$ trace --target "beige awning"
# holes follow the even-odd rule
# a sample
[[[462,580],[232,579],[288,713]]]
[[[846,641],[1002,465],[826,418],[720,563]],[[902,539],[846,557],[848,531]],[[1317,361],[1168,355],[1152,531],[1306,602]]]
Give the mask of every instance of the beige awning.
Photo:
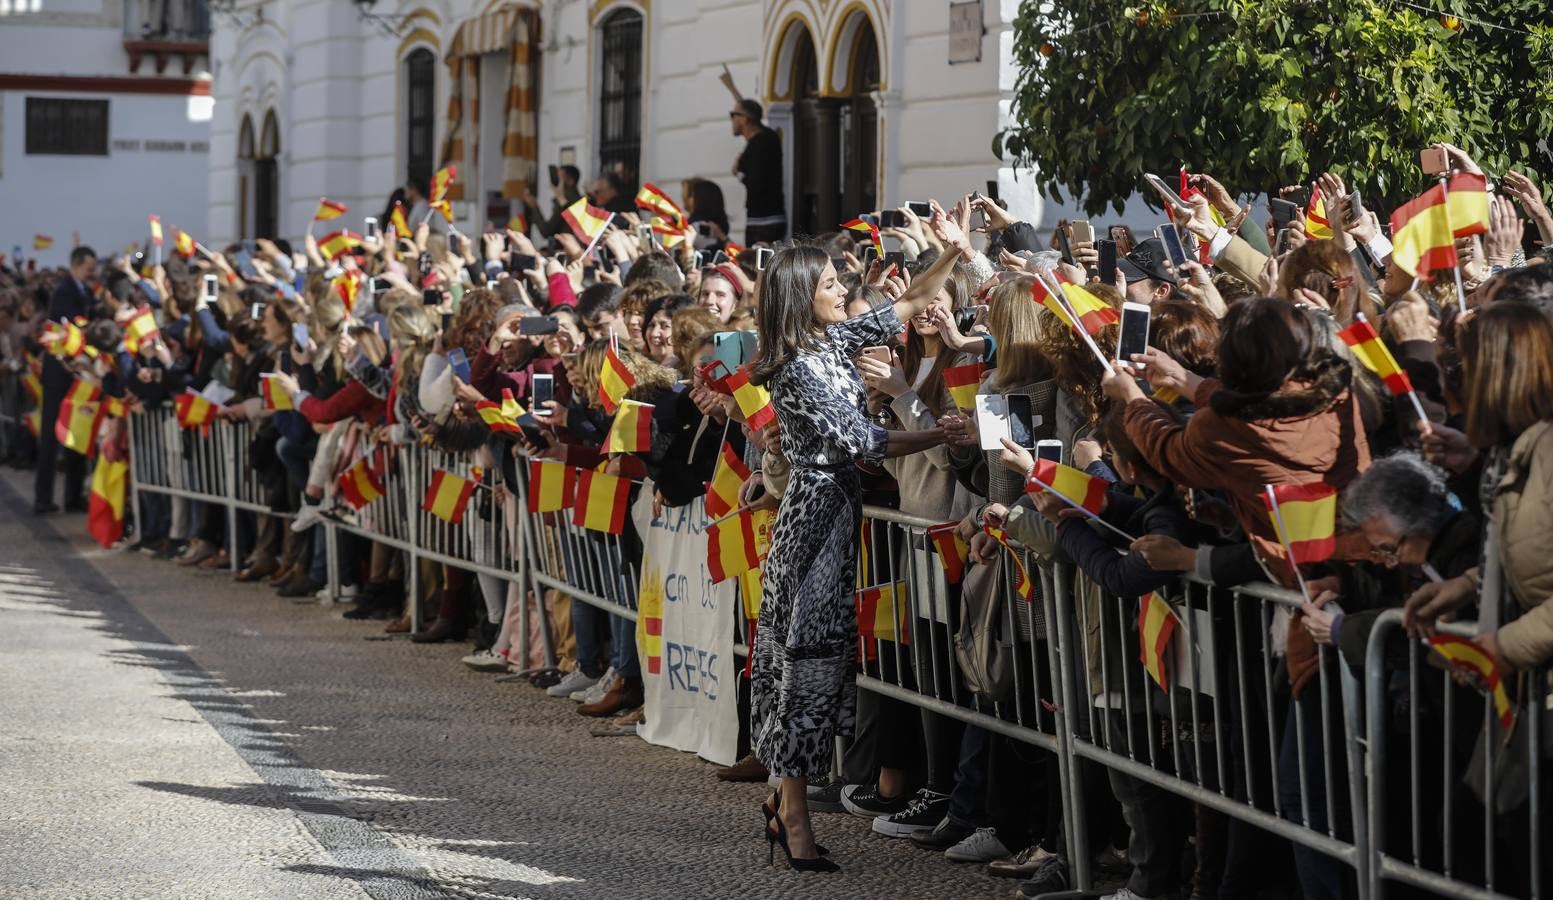
[[[511,37],[515,7],[507,6],[465,21],[458,26],[449,52],[450,56],[478,55],[506,51]]]

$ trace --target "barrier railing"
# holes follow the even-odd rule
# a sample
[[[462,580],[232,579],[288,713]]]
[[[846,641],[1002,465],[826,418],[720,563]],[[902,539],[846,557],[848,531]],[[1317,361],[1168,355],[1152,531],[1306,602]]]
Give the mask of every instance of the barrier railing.
[[[1301,595],[1262,583],[1223,589],[1185,577],[1162,589],[1176,624],[1167,685],[1157,685],[1138,659],[1138,599],[1108,595],[1050,550],[1017,549],[1035,590],[1027,603],[1014,590],[1014,571],[1004,572],[997,631],[1015,677],[1003,697],[979,696],[968,687],[955,655],[963,599],[935,557],[928,531],[936,522],[865,506],[859,588],[890,586],[886,630],[877,615],[860,640],[858,686],[1044,749],[1058,758],[1065,839],[1077,886],[1091,888],[1082,765],[1093,765],[1279,836],[1342,866],[1345,894],[1378,900],[1392,883],[1478,900],[1516,896],[1544,897],[1548,874],[1542,838],[1553,714],[1546,672],[1522,678],[1517,738],[1506,743],[1491,729],[1493,705],[1426,666],[1428,650],[1412,640],[1398,651],[1400,612],[1388,610],[1375,621],[1361,675],[1332,648],[1320,645],[1300,665],[1291,697],[1286,641]],[[537,604],[548,665],[554,663],[554,644],[540,596],[549,588],[625,618],[636,619],[638,566],[626,539],[574,526],[569,512],[529,513],[522,475],[503,492],[481,487],[462,523],[454,526],[420,509],[432,473],[439,468],[470,478],[475,458],[414,446],[393,447],[385,495],[351,520],[328,522],[330,588],[339,584],[335,546],[343,531],[405,553],[410,598],[418,598],[418,561],[427,560],[484,574],[518,585],[520,602]],[[220,423],[205,434],[178,429],[165,410],[131,416],[133,488],[241,510],[265,512],[247,456],[247,429],[243,423]],[[1405,766],[1389,752],[1393,745],[1407,748]],[[519,646],[529,646],[525,608]],[[355,451],[366,456],[380,450],[366,442]],[[1430,805],[1430,786],[1442,803]]]

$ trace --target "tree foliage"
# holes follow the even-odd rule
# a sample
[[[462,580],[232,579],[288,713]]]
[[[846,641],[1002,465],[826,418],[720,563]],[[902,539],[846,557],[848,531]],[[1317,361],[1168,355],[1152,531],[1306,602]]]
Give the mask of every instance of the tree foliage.
[[[1492,177],[1512,168],[1544,178],[1553,173],[1553,157],[1536,146],[1553,135],[1553,6],[1545,0],[1358,0],[1348,3],[1285,0],[1163,0],[1116,4],[1095,0],[1028,0],[1015,20],[1015,58],[1020,68],[1013,106],[1014,126],[997,136],[1002,158],[1035,168],[1038,187],[1059,200],[1065,190],[1092,214],[1121,203],[1140,188],[1142,172],[1172,173],[1181,165],[1215,175],[1235,193],[1258,193],[1334,171],[1381,202],[1371,207],[1383,211],[1428,186],[1417,165],[1420,148],[1444,140],[1471,153]]]

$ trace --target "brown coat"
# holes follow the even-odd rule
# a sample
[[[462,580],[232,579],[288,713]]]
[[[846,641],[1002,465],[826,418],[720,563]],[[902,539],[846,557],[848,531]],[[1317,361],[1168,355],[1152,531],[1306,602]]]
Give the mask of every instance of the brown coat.
[[[1506,470],[1494,493],[1493,518],[1506,584],[1523,612],[1520,618],[1502,627],[1497,636],[1499,652],[1505,660],[1520,670],[1553,660],[1553,421],[1541,421],[1524,431],[1513,444]]]
[[[1221,386],[1216,379],[1205,379],[1192,399],[1197,409],[1186,425],[1177,424],[1153,400],[1137,399],[1127,405],[1123,425],[1145,459],[1157,472],[1185,487],[1226,492],[1239,523],[1249,535],[1263,564],[1286,586],[1293,586],[1293,576],[1263,501],[1264,487],[1322,481],[1341,490],[1370,465],[1370,454],[1358,404],[1351,392],[1344,392],[1328,410],[1297,418],[1246,420],[1221,415],[1211,408],[1210,398]],[[1315,671],[1318,660],[1314,644],[1302,626],[1289,629],[1287,664],[1296,693]]]

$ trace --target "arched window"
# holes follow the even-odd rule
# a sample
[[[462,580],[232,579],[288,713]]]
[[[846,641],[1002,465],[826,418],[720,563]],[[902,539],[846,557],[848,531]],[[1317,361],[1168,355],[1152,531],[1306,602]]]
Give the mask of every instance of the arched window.
[[[791,231],[795,235],[815,235],[832,229],[837,221],[834,192],[827,196],[821,185],[823,173],[834,166],[835,153],[827,148],[820,98],[820,80],[814,43],[807,29],[800,25],[793,25],[798,31],[792,55],[791,85],[794,104],[793,166],[794,218]]]
[[[246,239],[251,235],[250,220],[250,193],[252,189],[254,173],[255,143],[254,129],[251,118],[245,114],[240,123],[236,153],[238,180],[237,209],[237,238]]]
[[[278,176],[278,159],[280,151],[278,122],[273,109],[266,112],[254,165],[255,200],[254,205],[254,237],[273,239],[278,236],[279,191]]]
[[[429,180],[434,169],[435,97],[435,58],[431,50],[423,47],[411,52],[405,59],[406,108],[405,133],[406,167],[410,177]]]
[[[843,216],[850,215],[847,210],[867,211],[877,209],[877,133],[878,115],[872,94],[880,89],[880,58],[873,30],[864,16],[851,47],[847,85],[847,97],[841,109],[839,128]]]
[[[642,120],[643,38],[643,15],[633,9],[623,8],[610,13],[599,25],[600,59],[598,153],[600,167],[607,170],[619,164],[627,170],[629,180],[635,180],[639,170]]]

